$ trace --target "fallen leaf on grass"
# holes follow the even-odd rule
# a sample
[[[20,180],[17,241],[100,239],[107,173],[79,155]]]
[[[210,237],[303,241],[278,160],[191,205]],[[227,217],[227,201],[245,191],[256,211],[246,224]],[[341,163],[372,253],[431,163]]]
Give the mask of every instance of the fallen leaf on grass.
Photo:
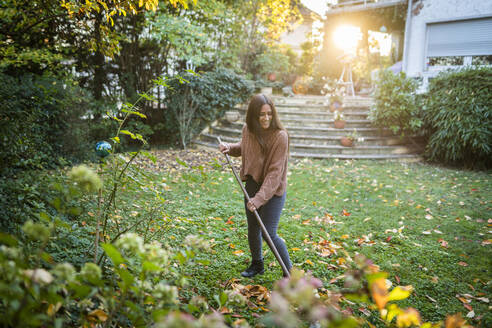
[[[237,256],[241,256],[245,253],[244,252],[243,250],[235,250],[237,251],[233,251],[232,253]]]
[[[369,317],[370,315],[371,317],[371,312],[369,311],[365,308],[361,307],[362,308],[357,309],[365,315]]]
[[[345,278],[345,275],[342,275],[338,276],[330,280],[329,283],[332,284],[341,279]]]
[[[466,320],[465,320],[462,318],[460,313],[453,315],[449,315],[446,317],[445,324],[445,328],[453,328],[466,327]]]
[[[447,248],[449,247],[447,242],[443,239],[442,238],[438,240],[438,241],[443,248]]]
[[[243,287],[240,291],[240,293],[249,298],[254,297],[257,301],[261,301],[263,300],[268,301],[270,297],[270,294],[267,288],[263,286],[259,285],[248,285]]]
[[[343,208],[342,215],[345,216],[349,216],[352,214],[350,213],[344,209]]]
[[[231,312],[232,311],[228,308],[224,306],[219,310],[221,311],[218,311],[222,314],[230,314]]]
[[[88,319],[91,321],[96,321],[98,320],[103,322],[107,320],[108,319],[108,315],[102,310],[101,309],[97,309],[95,310],[94,310],[88,314]]]
[[[469,265],[465,262],[461,261],[457,263],[459,264],[457,265],[464,266],[465,266],[465,267]]]

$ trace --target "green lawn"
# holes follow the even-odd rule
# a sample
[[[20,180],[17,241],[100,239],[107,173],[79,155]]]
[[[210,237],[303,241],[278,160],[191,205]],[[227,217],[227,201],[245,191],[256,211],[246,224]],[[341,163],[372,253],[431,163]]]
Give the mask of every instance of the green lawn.
[[[491,271],[492,267],[492,173],[451,169],[419,163],[368,161],[314,161],[305,160],[290,164],[287,200],[278,233],[285,239],[295,266],[311,272],[323,281],[326,288],[337,288],[338,281],[330,285],[330,280],[343,274],[356,253],[364,254],[388,273],[393,285],[412,285],[415,290],[410,298],[401,302],[402,306],[412,306],[419,310],[424,320],[436,322],[445,318],[446,314],[459,312],[473,316],[469,323],[480,326],[492,326],[492,313],[489,301],[492,297]],[[198,293],[212,300],[228,279],[241,278],[240,273],[247,265],[249,258],[247,232],[241,192],[227,166],[200,173],[198,169],[162,170],[151,177],[164,194],[166,218],[153,221],[154,237],[162,242],[177,246],[187,234],[197,234],[213,243],[214,255],[206,255],[209,265],[187,269],[191,287],[180,293],[186,298]],[[242,279],[241,284],[259,284],[271,289],[275,281],[281,278],[281,269],[264,243],[266,262],[269,267],[265,274],[254,279]],[[320,243],[323,239],[338,247],[332,255],[320,254]],[[254,320],[250,313],[243,313],[244,317]],[[363,315],[355,309],[355,315]]]

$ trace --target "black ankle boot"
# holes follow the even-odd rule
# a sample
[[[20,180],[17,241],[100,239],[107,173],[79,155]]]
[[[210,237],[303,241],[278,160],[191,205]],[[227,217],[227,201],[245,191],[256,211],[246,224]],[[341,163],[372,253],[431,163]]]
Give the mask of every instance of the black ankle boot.
[[[251,278],[258,274],[263,274],[264,272],[264,265],[263,261],[252,261],[251,265],[244,271],[240,274],[244,277],[246,277]]]

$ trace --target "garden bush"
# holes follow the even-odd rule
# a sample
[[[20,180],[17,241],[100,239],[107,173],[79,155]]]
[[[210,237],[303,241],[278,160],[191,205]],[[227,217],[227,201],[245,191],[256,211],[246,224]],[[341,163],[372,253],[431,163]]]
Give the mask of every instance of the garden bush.
[[[227,110],[233,109],[235,105],[243,102],[251,96],[253,89],[247,81],[232,71],[227,69],[218,69],[201,74],[183,73],[179,79],[173,79],[169,81],[170,91],[166,99],[166,104],[170,114],[165,126],[169,137],[179,138],[180,143],[185,149],[193,135],[218,118],[224,115]]]
[[[483,67],[442,73],[430,81],[428,94],[425,104],[424,117],[430,133],[425,155],[429,160],[442,162],[447,164],[462,165],[469,167],[492,167],[492,89],[492,68]]]
[[[16,169],[35,169],[45,167],[51,167],[60,162],[60,158],[64,157],[70,159],[82,157],[87,145],[87,124],[80,119],[91,100],[90,96],[81,89],[70,82],[51,77],[45,77],[33,75],[26,75],[15,77],[0,73],[0,105],[2,109],[0,113],[0,174],[3,175]]]
[[[373,124],[380,128],[388,128],[395,134],[402,136],[412,135],[419,131],[422,125],[422,120],[420,116],[421,108],[418,101],[419,97],[416,97],[417,82],[407,77],[403,72],[396,75],[388,70],[384,70],[381,75],[374,95],[375,103],[370,110],[369,117]]]

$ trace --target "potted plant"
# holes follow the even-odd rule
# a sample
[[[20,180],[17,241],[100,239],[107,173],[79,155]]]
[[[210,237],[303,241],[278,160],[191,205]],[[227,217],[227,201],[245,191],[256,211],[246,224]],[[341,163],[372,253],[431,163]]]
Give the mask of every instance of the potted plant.
[[[346,122],[344,119],[343,113],[339,112],[340,111],[335,111],[334,114],[334,127],[337,129],[343,129],[345,126]]]
[[[228,122],[233,123],[239,120],[240,116],[239,112],[236,110],[232,110],[234,111],[226,111],[225,113],[225,117]]]
[[[357,139],[358,141],[358,135],[356,129],[354,129],[353,132],[341,137],[340,141],[342,146],[347,147],[351,147],[354,145],[354,141]]]
[[[342,110],[343,98],[338,94],[332,94],[329,98],[329,102],[330,110],[331,112],[340,111]]]

